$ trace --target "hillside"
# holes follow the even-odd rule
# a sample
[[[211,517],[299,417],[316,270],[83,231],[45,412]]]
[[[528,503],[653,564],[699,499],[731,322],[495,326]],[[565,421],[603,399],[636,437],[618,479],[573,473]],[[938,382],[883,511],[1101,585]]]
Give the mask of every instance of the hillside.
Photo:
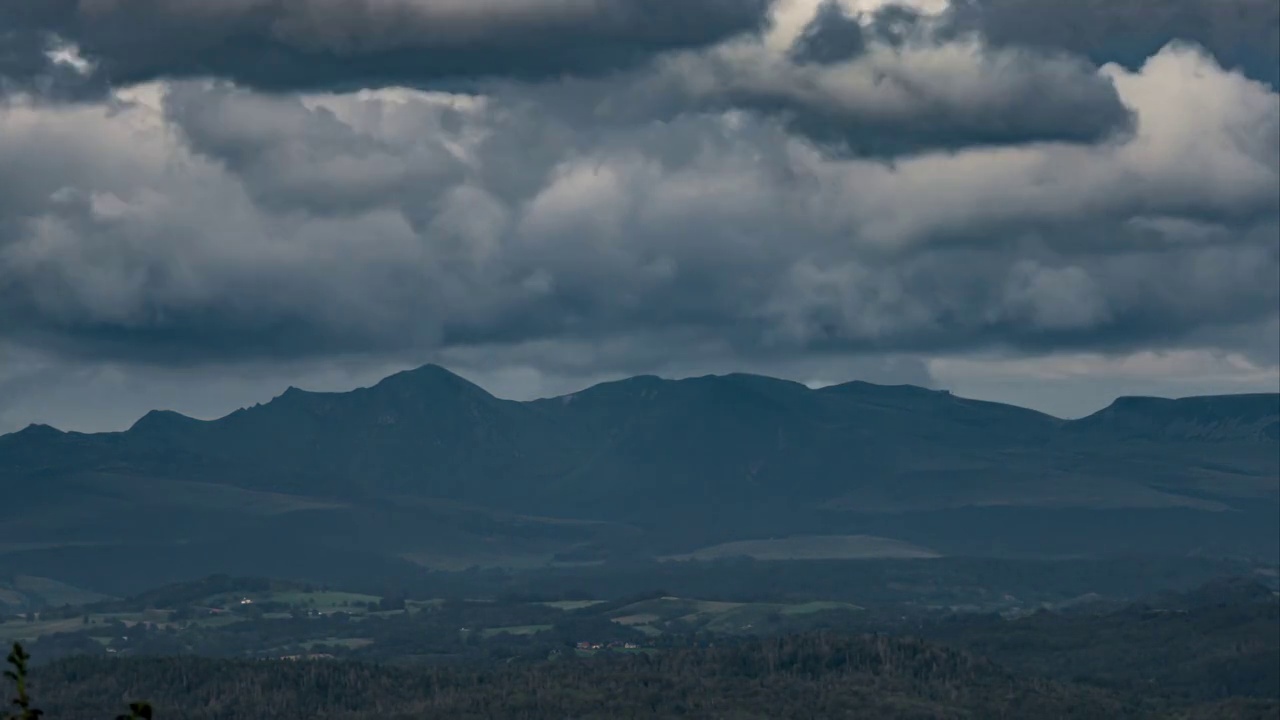
[[[1264,443],[1280,441],[1279,395],[1274,394],[1242,394],[1223,396],[1204,396],[1173,399],[1150,397],[1121,397],[1105,409],[1067,425],[1068,432],[1114,440],[1159,440],[1224,442],[1259,441]]]
[[[521,718],[662,718],[673,717],[762,719],[831,717],[896,718],[1034,717],[1041,718],[1154,718],[1120,696],[1097,689],[1018,677],[985,660],[917,641],[875,637],[847,638],[811,635],[582,660],[571,659],[491,670],[450,667],[402,669],[341,663],[213,661],[193,658],[154,660],[68,660],[40,670],[35,682],[50,716],[70,720],[93,717],[123,697],[153,697],[158,717],[175,720],[261,718],[264,707],[279,720],[310,718]]]
[[[941,391],[855,382],[814,390],[793,382],[748,375],[711,376],[674,381],[647,376],[598,385],[567,396],[528,402],[505,401],[438,366],[426,366],[347,393],[317,393],[291,388],[271,401],[207,422],[164,411],[149,413],[124,433],[70,434],[39,425],[0,438],[0,518],[13,532],[0,546],[0,570],[46,576],[45,567],[109,568],[141,553],[169,570],[157,582],[218,571],[281,576],[283,568],[401,572],[414,565],[460,569],[473,565],[536,566],[551,562],[680,555],[727,543],[817,537],[872,536],[911,546],[922,555],[1216,554],[1275,559],[1279,555],[1280,395],[1252,395],[1176,400],[1125,398],[1087,419],[1064,421],[1018,407],[966,399]]]

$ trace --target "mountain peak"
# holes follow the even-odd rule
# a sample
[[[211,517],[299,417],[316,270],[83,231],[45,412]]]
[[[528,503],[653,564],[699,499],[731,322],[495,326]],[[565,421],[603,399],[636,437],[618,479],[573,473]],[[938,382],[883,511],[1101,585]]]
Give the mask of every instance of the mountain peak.
[[[886,385],[873,383],[861,380],[854,380],[848,382],[823,387],[818,389],[819,392],[846,394],[860,394],[884,397],[891,396],[907,397],[940,396],[949,396],[951,391],[941,390],[935,390],[919,386],[907,384]]]
[[[400,394],[446,389],[456,392],[476,393],[488,397],[492,397],[486,390],[441,366],[433,364],[427,364],[416,368],[399,372],[385,378],[370,388],[375,391],[390,391]]]
[[[138,420],[130,427],[129,433],[162,431],[197,421],[194,419],[171,410],[151,410]]]
[[[696,379],[734,384],[739,386],[761,388],[784,388],[792,390],[808,390],[807,386],[792,380],[777,378],[765,375],[738,372],[721,375],[710,375]]]
[[[28,425],[24,428],[12,434],[14,438],[34,439],[64,436],[65,432],[48,424],[38,423],[33,423]]]

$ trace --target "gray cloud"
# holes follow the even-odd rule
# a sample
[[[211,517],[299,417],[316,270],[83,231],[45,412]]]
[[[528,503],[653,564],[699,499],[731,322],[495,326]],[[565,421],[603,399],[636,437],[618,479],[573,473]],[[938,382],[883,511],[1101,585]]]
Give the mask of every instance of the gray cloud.
[[[958,361],[937,372],[937,360],[984,352],[1010,358],[1189,352],[1176,383],[1208,366],[1223,375],[1205,387],[1230,388],[1236,371],[1254,387],[1274,375],[1280,338],[1280,105],[1276,88],[1224,69],[1194,44],[1171,42],[1131,67],[1097,67],[1049,43],[949,34],[901,9],[858,19],[828,4],[796,42],[738,38],[695,51],[677,49],[605,78],[487,79],[461,93],[397,89],[348,92],[330,84],[379,79],[337,59],[351,74],[307,76],[324,89],[303,94],[222,68],[221,79],[168,80],[111,89],[101,99],[57,104],[14,93],[0,109],[0,425],[51,407],[70,413],[77,393],[28,389],[102,386],[102,418],[155,370],[169,389],[139,396],[154,405],[203,377],[220,379],[191,397],[203,414],[217,414],[287,383],[341,389],[425,360],[442,362],[509,396],[568,392],[589,381],[649,371],[678,376],[730,370],[768,372],[817,383],[865,379],[990,388],[1004,386]],[[219,4],[208,38],[266,37],[299,53],[384,57],[407,40],[377,22],[265,24],[255,13],[285,6],[265,1]],[[216,6],[174,1],[146,32]],[[82,3],[85,12],[123,13],[137,2]],[[60,16],[69,4],[0,5],[13,19],[16,6]],[[98,82],[64,56],[64,82]],[[0,66],[14,67],[13,42],[0,40]],[[353,3],[291,3],[345,13]],[[116,60],[83,44],[100,71]],[[488,17],[469,31],[500,33]]]
[[[768,122],[741,115],[690,115],[659,127],[603,126],[586,135],[522,102],[407,93],[274,98],[215,84],[178,84],[164,96],[107,111],[91,107],[13,109],[0,126],[0,181],[11,188],[23,172],[28,189],[7,199],[14,218],[0,248],[0,334],[65,354],[160,362],[233,361],[355,353],[419,356],[445,348],[557,341],[615,342],[668,336],[688,353],[700,337],[730,355],[780,358],[808,353],[875,352],[939,353],[987,347],[1118,350],[1179,342],[1210,326],[1269,322],[1277,308],[1277,168],[1270,160],[1278,118],[1275,92],[1222,71],[1190,48],[1170,47],[1135,73],[1117,73],[1114,85],[1139,117],[1132,137],[1099,147],[1052,144],[921,155],[892,163],[827,157]]]
[[[862,24],[859,18],[850,14],[835,0],[826,0],[818,9],[814,17],[793,44],[789,52],[791,59],[798,64],[814,63],[827,64],[847,61],[857,57],[867,48]]]
[[[578,79],[518,89],[530,96],[555,96],[560,114],[577,114],[579,124],[617,123],[636,124],[652,120],[669,121],[682,115],[745,110],[780,120],[789,131],[817,142],[827,150],[865,156],[892,157],[930,150],[1045,142],[1093,143],[1120,136],[1132,130],[1132,118],[1111,81],[1087,61],[1055,51],[990,47],[977,37],[948,38],[923,25],[908,36],[893,36],[885,30],[869,30],[834,3],[828,3],[784,52],[755,41],[728,42],[706,50],[667,54],[643,71],[602,80]]]
[[[107,85],[102,79],[85,72],[86,68],[67,61],[67,57],[58,55],[59,45],[54,36],[34,31],[11,16],[29,6],[10,5],[0,6],[0,103],[8,96],[20,93],[37,95],[55,101],[71,100],[82,97],[102,95]]]
[[[0,65],[0,77],[8,76],[10,84],[29,85],[50,72],[44,46],[53,37],[72,44],[95,66],[94,80],[119,86],[153,79],[214,76],[266,90],[410,85],[489,75],[536,77],[573,73],[596,73],[634,64],[665,50],[705,45],[762,26],[770,0],[502,0],[387,0],[45,0],[0,4]]]
[[[463,165],[442,142],[443,128],[452,118],[447,108],[423,118],[426,122],[414,128],[414,137],[382,138],[356,130],[324,108],[308,108],[296,97],[261,96],[225,85],[184,84],[176,86],[165,98],[166,116],[184,135],[190,150],[223,163],[240,178],[255,201],[277,209],[304,209],[316,213],[343,215],[383,205],[407,206],[461,180]]]
[[[1077,0],[1050,2],[1039,0],[952,0],[948,22],[953,32],[977,31],[995,44],[1054,48],[1082,55],[1098,63],[1117,62],[1134,69],[1171,40],[1191,41],[1208,49],[1227,68],[1239,68],[1249,76],[1275,85],[1280,84],[1280,5],[1272,0]]]

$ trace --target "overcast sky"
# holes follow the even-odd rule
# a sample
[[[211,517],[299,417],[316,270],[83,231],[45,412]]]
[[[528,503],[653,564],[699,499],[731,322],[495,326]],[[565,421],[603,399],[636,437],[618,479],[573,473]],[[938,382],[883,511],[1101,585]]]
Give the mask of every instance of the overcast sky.
[[[646,372],[675,377],[748,370],[819,384],[855,379],[932,386],[1076,417],[1127,394],[1183,395],[1280,390],[1280,6],[1273,0],[840,0],[45,0],[0,4],[0,433],[38,422],[76,430],[123,429],[151,407],[211,418],[279,394],[286,386],[345,390],[424,362],[439,362],[504,397],[521,399],[570,392],[597,381]]]

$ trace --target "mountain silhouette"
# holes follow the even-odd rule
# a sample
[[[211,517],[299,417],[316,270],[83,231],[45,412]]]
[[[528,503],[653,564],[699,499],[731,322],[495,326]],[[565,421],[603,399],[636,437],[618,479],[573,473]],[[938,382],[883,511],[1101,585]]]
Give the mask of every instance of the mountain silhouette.
[[[439,366],[428,365],[349,392],[322,393],[290,388],[270,401],[206,422],[168,411],[152,411],[124,432],[83,434],[36,426],[0,438],[0,519],[27,543],[0,556],[0,567],[104,562],[115,547],[136,557],[162,548],[228,552],[227,529],[259,559],[272,552],[364,552],[370,561],[438,566],[540,562],[568,552],[600,557],[683,553],[719,543],[798,535],[873,535],[914,543],[938,554],[1218,553],[1274,558],[1280,539],[1280,394],[1183,398],[1122,398],[1092,416],[1069,422],[1017,406],[961,398],[945,391],[855,382],[815,389],[785,380],[741,374],[671,380],[645,376],[597,385],[572,394],[527,402],[506,401]]]

